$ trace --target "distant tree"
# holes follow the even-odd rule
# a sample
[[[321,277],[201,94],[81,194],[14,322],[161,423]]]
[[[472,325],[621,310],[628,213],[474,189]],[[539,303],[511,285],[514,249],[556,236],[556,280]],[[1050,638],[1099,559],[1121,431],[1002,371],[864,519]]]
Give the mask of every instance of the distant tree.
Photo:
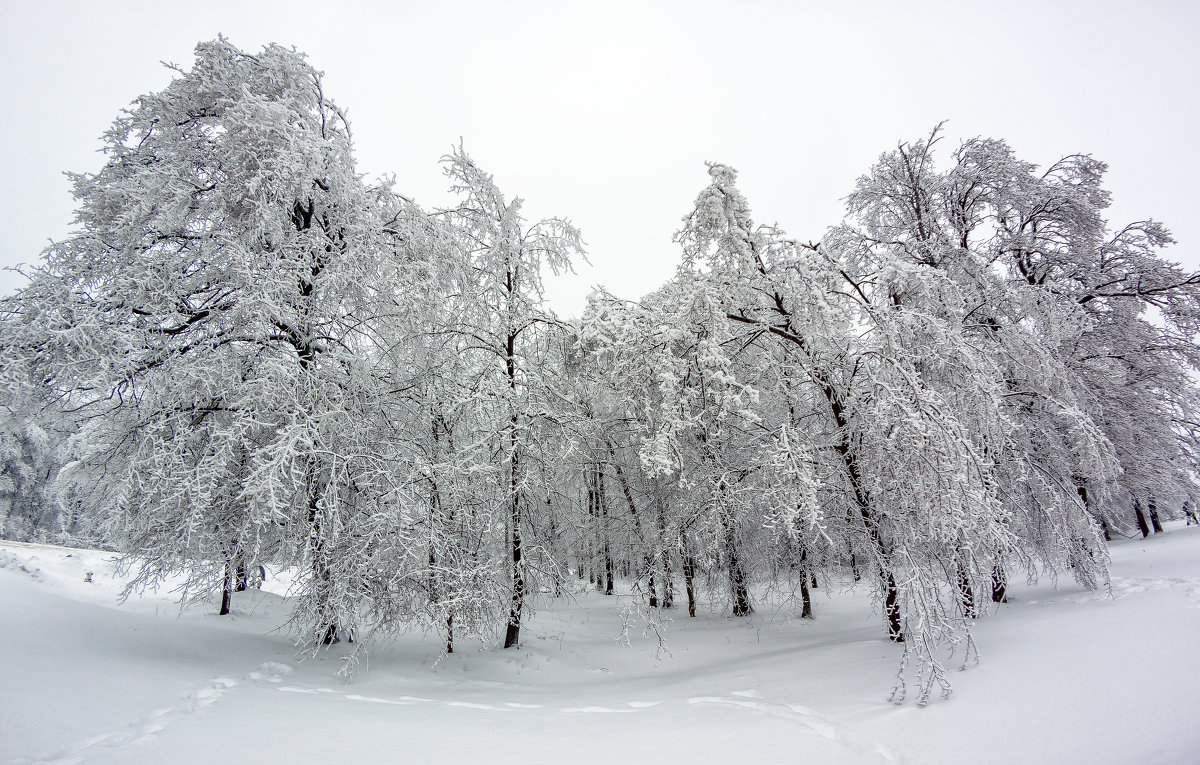
[[[52,495],[53,481],[60,469],[64,444],[64,436],[47,429],[44,419],[10,408],[0,408],[0,538],[21,541],[56,542],[64,541],[65,530],[61,528],[57,504]]]

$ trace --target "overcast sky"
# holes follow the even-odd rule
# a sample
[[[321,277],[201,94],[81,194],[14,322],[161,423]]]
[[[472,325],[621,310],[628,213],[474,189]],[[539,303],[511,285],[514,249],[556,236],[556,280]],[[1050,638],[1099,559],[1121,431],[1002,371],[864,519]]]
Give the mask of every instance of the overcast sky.
[[[529,217],[565,215],[582,228],[592,265],[552,285],[552,303],[560,312],[577,313],[593,283],[632,299],[655,288],[672,273],[679,254],[670,238],[706,180],[705,159],[734,165],[759,222],[777,222],[794,237],[814,240],[841,217],[842,199],[880,154],[948,119],[943,157],[961,138],[983,135],[1007,139],[1021,158],[1045,165],[1065,154],[1087,152],[1109,163],[1113,224],[1152,216],[1167,223],[1179,241],[1169,256],[1200,269],[1200,4],[1189,2],[813,2],[432,2],[428,3],[236,2],[37,2],[2,0],[4,22],[0,31],[0,141],[4,182],[0,184],[0,265],[35,262],[48,241],[65,236],[75,209],[63,171],[97,171],[99,136],[123,107],[140,94],[164,88],[170,76],[160,60],[190,66],[195,43],[222,34],[248,52],[272,41],[297,47],[326,75],[325,92],[349,112],[361,173],[395,173],[398,189],[429,208],[448,202],[438,160],[458,139],[508,194],[525,198]],[[0,293],[12,292],[21,279],[0,273]]]

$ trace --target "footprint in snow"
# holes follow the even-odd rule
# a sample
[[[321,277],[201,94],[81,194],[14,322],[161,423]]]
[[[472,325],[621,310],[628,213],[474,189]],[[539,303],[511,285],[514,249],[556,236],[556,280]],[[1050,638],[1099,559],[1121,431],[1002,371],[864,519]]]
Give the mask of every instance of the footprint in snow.
[[[56,753],[27,761],[31,765],[66,765],[81,762],[85,753],[97,748],[119,750],[151,739],[175,721],[204,709],[215,703],[229,691],[247,680],[254,681],[280,682],[283,676],[294,670],[291,666],[276,662],[266,662],[240,679],[226,676],[218,676],[187,693],[179,704],[155,710],[139,718],[121,730],[90,737]]]
[[[687,700],[687,704],[709,704],[742,708],[765,715],[794,721],[819,736],[856,752],[881,756],[885,762],[900,764],[905,762],[903,757],[882,744],[864,739],[840,724],[823,717],[812,710],[799,705],[773,703],[759,699],[756,691],[742,691],[728,697],[694,697]]]

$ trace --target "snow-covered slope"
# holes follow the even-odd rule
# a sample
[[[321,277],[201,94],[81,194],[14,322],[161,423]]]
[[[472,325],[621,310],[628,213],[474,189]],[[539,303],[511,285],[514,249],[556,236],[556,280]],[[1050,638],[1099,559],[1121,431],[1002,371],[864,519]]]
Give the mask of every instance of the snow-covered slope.
[[[1171,524],[1164,535],[1113,544],[1113,598],[1083,591],[1070,582],[1012,587],[1010,603],[980,622],[976,631],[983,661],[955,677],[955,694],[923,709],[886,703],[900,649],[888,643],[863,593],[819,591],[817,622],[803,621],[763,609],[750,620],[673,613],[666,652],[656,658],[657,639],[632,630],[628,646],[618,640],[623,628],[615,599],[593,594],[542,604],[519,651],[461,649],[440,657],[438,640],[415,637],[369,653],[369,666],[348,684],[337,675],[347,645],[301,660],[280,625],[287,617],[282,581],[270,579],[265,590],[238,594],[233,617],[217,617],[212,603],[199,603],[181,614],[168,590],[120,602],[107,553],[0,542],[0,762],[123,763],[618,763],[796,762],[815,763],[1195,763],[1200,753],[1200,528]]]

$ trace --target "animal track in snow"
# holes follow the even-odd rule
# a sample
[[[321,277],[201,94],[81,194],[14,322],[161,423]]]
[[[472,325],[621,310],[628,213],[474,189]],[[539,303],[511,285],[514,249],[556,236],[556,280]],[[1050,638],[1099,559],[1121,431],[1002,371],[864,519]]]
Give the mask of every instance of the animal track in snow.
[[[175,721],[213,705],[229,691],[246,681],[281,682],[283,676],[293,671],[291,666],[276,662],[265,662],[240,679],[226,676],[217,676],[184,695],[182,701],[176,705],[155,710],[139,718],[121,730],[90,737],[55,753],[32,759],[16,760],[12,765],[75,765],[83,761],[85,755],[94,749],[120,750],[150,739]]]
[[[729,697],[694,697],[687,700],[687,704],[708,704],[738,707],[770,716],[790,720],[799,724],[821,737],[859,753],[880,756],[884,762],[901,765],[907,761],[903,756],[880,743],[866,740],[844,726],[826,718],[803,706],[792,704],[781,704],[762,700],[756,691],[733,691]]]

